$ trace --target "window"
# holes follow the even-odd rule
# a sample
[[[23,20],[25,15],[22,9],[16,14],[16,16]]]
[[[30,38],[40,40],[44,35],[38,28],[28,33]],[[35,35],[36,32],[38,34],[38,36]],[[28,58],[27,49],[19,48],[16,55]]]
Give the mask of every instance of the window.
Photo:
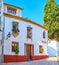
[[[16,14],[16,12],[17,10],[11,7],[7,7],[7,12],[9,13]]]
[[[18,23],[19,24],[18,22],[13,22],[12,25],[12,33],[14,37],[17,37],[19,33]]]
[[[30,26],[28,27],[27,28],[27,38],[30,38],[31,40],[32,36],[32,27]]]
[[[18,42],[12,42],[12,52],[15,52],[18,47]]]
[[[41,44],[39,47],[39,53],[43,53],[44,51],[43,47],[42,46]]]
[[[13,22],[12,25],[13,25],[12,29],[13,27],[12,31],[15,32],[19,32],[18,26],[18,22]]]
[[[46,34],[44,30],[43,33],[43,37],[44,39],[46,35],[44,34]]]

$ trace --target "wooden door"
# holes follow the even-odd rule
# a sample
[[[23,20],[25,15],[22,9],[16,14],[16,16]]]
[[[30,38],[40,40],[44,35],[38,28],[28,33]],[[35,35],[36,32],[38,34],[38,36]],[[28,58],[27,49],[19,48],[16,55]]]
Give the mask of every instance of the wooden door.
[[[26,45],[26,49],[27,59],[30,60],[31,58],[31,45]]]

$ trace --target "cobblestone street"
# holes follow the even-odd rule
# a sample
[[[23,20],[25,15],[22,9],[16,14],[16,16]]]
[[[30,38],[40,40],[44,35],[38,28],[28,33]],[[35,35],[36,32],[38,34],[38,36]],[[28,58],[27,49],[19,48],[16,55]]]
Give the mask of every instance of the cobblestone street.
[[[58,61],[56,57],[50,57],[50,58],[39,60],[32,61],[24,62],[12,63],[0,63],[0,65],[59,65],[59,59]]]

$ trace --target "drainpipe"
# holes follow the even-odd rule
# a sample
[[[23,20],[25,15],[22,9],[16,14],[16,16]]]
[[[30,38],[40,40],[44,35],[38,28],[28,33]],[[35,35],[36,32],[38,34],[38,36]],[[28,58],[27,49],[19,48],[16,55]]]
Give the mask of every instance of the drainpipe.
[[[1,61],[4,62],[4,37],[5,33],[4,32],[5,22],[5,18],[3,16],[3,25],[2,36],[1,45],[2,43],[2,57]]]
[[[5,32],[4,34],[5,24],[5,20],[4,13],[1,15],[3,16],[2,20],[3,18],[2,23],[2,38],[1,42],[2,48],[1,59],[2,64],[4,61],[4,36]],[[3,5],[4,1],[2,0],[2,7]],[[3,9],[4,8],[2,8],[2,9]]]

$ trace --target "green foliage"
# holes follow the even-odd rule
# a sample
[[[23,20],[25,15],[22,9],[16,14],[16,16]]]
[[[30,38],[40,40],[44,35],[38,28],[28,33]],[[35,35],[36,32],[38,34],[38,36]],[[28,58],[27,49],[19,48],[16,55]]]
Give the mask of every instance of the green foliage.
[[[19,52],[19,48],[17,47],[16,46],[15,54],[18,54]]]
[[[51,39],[57,39],[55,40],[59,41],[59,11],[58,4],[54,1],[56,0],[47,0],[46,5],[45,3],[44,14],[44,25],[47,29],[48,27],[48,37]]]
[[[19,32],[19,30],[17,26],[15,25],[13,25],[13,27],[12,31],[15,32]]]
[[[45,52],[44,51],[44,48],[41,48],[41,53]]]

